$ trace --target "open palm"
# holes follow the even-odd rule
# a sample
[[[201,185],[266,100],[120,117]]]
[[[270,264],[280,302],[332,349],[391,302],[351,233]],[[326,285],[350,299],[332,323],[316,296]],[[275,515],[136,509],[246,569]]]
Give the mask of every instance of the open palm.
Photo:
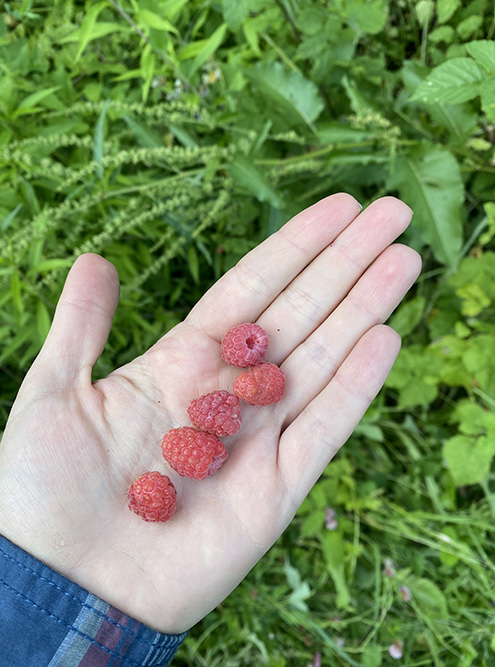
[[[378,200],[359,215],[359,204],[348,195],[338,193],[306,209],[249,254],[211,288],[186,319],[140,357],[93,384],[90,372],[104,348],[118,301],[118,279],[114,267],[96,254],[79,257],[69,274],[45,345],[26,377],[12,410],[0,450],[0,533],[107,602],[161,632],[178,633],[190,628],[228,595],[280,535],[330,460],[351,434],[388,375],[400,348],[399,334],[383,324],[419,275],[421,262],[417,252],[401,244],[391,245],[410,223],[411,209],[390,196]],[[186,410],[192,399],[215,389],[230,389],[238,371],[220,359],[220,339],[234,324],[257,321],[270,337],[267,360],[282,366],[287,379],[285,396],[279,404],[265,407],[242,406],[242,426],[236,435],[224,439],[230,457],[216,474],[202,481],[180,478],[161,457],[160,440],[168,429],[190,424]],[[177,511],[166,524],[148,524],[127,509],[127,490],[134,477],[151,469],[169,475],[178,491]]]

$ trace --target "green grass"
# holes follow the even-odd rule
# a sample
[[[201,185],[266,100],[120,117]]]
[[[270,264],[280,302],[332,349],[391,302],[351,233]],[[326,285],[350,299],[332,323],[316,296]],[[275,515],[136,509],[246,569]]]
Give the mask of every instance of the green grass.
[[[478,667],[495,666],[494,520],[495,390],[495,206],[494,187],[495,62],[493,2],[449,0],[355,0],[323,1],[158,0],[93,2],[20,0],[4,4],[0,21],[0,346],[0,416],[2,429],[23,377],[43,343],[69,266],[81,252],[97,251],[118,266],[123,293],[108,346],[94,373],[98,378],[141,353],[184,317],[209,286],[241,257],[301,209],[334,192],[348,191],[365,205],[387,193],[401,197],[416,211],[412,225],[400,240],[422,253],[423,273],[389,323],[403,336],[403,347],[388,382],[347,444],[323,475],[285,533],[226,601],[193,628],[173,663],[185,667],[296,666],[320,665]],[[394,659],[388,651],[395,640],[403,643],[402,659]],[[334,508],[338,526],[326,525],[327,508]]]

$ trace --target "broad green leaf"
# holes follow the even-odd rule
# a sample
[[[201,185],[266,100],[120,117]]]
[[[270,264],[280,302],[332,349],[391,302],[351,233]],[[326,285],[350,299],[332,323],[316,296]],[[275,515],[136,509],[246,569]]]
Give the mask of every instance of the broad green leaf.
[[[367,130],[353,128],[342,123],[324,123],[319,124],[317,136],[321,144],[336,144],[336,148],[340,143],[355,143],[363,141],[368,141],[374,139],[375,133],[373,129]]]
[[[363,667],[381,667],[382,663],[382,648],[378,645],[374,644],[368,646],[365,648],[361,658]]]
[[[427,103],[442,103],[446,102],[455,103],[466,102],[480,94],[481,82],[486,76],[486,72],[471,58],[452,58],[434,68],[424,81],[417,88],[411,99]]]
[[[437,17],[439,23],[444,23],[448,21],[453,15],[457,9],[461,6],[461,0],[437,0]]]
[[[435,621],[447,619],[449,615],[448,611],[447,602],[445,595],[435,583],[428,579],[409,580],[409,586],[411,593],[411,597],[414,601],[428,617]]]
[[[74,262],[70,259],[58,259],[54,259],[44,260],[36,264],[30,268],[28,272],[28,276],[33,277],[40,273],[61,269],[70,268]]]
[[[14,114],[15,117],[28,113],[31,113],[36,110],[36,105],[40,103],[44,99],[52,94],[56,91],[59,90],[59,86],[55,86],[49,88],[37,91],[31,94],[21,101],[16,110]]]
[[[222,0],[222,8],[224,20],[232,31],[238,31],[248,14],[249,10],[249,0]]]
[[[147,148],[152,148],[163,147],[164,143],[163,138],[156,130],[141,121],[124,113],[123,118],[135,136],[140,146]]]
[[[495,122],[495,75],[493,75],[483,81],[481,85],[481,104],[483,112],[486,114],[488,121]]]
[[[394,173],[391,177],[389,187],[398,189],[401,196],[414,210],[413,224],[417,227],[426,243],[430,245],[435,257],[441,262],[452,268],[456,267],[462,243],[462,228],[461,209],[464,199],[464,187],[458,163],[455,158],[447,149],[426,142],[408,154],[398,156]]]
[[[317,119],[324,107],[317,86],[299,72],[288,69],[278,62],[271,63],[259,63],[253,68],[244,70],[246,77],[252,81],[262,94],[274,102],[294,119],[302,121],[313,129],[312,123]]]
[[[480,15],[472,15],[467,17],[457,25],[456,30],[457,33],[462,40],[466,40],[474,34],[481,26],[483,22],[483,17]]]
[[[443,456],[454,481],[457,486],[479,483],[486,477],[490,470],[492,460],[495,453],[495,440],[486,436],[475,438],[464,435],[457,435],[445,442],[443,449]]]
[[[456,294],[463,300],[461,313],[467,317],[476,317],[484,310],[490,306],[491,301],[482,288],[476,284],[472,283],[456,289]]]
[[[193,42],[184,47],[179,54],[179,60],[185,60],[195,58],[192,68],[193,72],[197,71],[216,51],[223,41],[227,30],[227,23],[222,23],[209,38]]]
[[[198,144],[194,138],[184,129],[170,122],[168,128],[170,131],[183,146],[197,148]]]
[[[419,24],[423,27],[429,24],[433,15],[434,5],[433,0],[419,0],[415,5],[415,10],[416,14]]]
[[[402,303],[397,312],[392,317],[388,324],[398,332],[403,337],[404,337],[410,334],[421,320],[426,304],[426,300],[423,296],[419,296]]]
[[[491,72],[495,72],[495,42],[487,40],[476,40],[478,41],[473,41],[466,44],[466,49],[471,56],[479,63],[485,67]]]
[[[140,65],[141,75],[144,80],[141,88],[142,94],[142,101],[146,102],[155,70],[155,56],[151,48],[150,44],[146,44],[141,54]]]
[[[106,114],[110,103],[110,99],[107,99],[104,104],[99,116],[95,129],[93,152],[93,159],[98,165],[98,174],[100,179],[103,179],[103,168],[102,164],[103,156],[104,134],[104,126]]]
[[[112,81],[116,82],[129,80],[141,77],[141,70],[139,69],[134,69],[126,72],[113,78]]]
[[[388,4],[383,0],[348,0],[346,7],[346,21],[353,30],[359,34],[377,34],[384,29],[387,20],[388,10]]]
[[[469,103],[457,104],[441,103],[443,104],[433,104],[427,105],[427,109],[434,121],[449,131],[452,140],[457,144],[465,145],[466,139],[472,135],[478,125],[479,119],[479,113],[473,110]]]
[[[337,597],[336,604],[337,608],[344,608],[350,603],[350,596],[346,581],[344,566],[344,544],[342,538],[338,532],[334,531],[326,531],[322,537],[322,548],[329,572],[334,582],[337,593]]]
[[[267,181],[265,174],[254,165],[246,156],[239,154],[228,167],[229,173],[237,184],[252,194],[260,201],[267,201],[277,208],[284,208],[284,203],[280,196],[270,185]]]
[[[90,7],[82,22],[78,37],[79,45],[75,60],[78,61],[89,42],[99,36],[95,27],[98,16],[108,3],[105,2],[100,2]]]
[[[22,207],[22,204],[18,204],[15,208],[11,210],[9,214],[5,217],[2,223],[1,228],[2,231],[6,231],[9,227],[12,222],[15,218],[17,214]]]
[[[287,556],[286,556],[284,564],[284,571],[289,585],[292,590],[292,592],[289,598],[289,603],[294,607],[302,611],[307,611],[308,608],[305,602],[311,595],[311,591],[309,585],[303,581],[299,572],[294,566],[292,566]]]
[[[136,15],[136,21],[140,24],[153,29],[179,34],[178,30],[167,20],[150,10],[146,9],[141,9]]]
[[[495,348],[495,335],[489,334],[482,334],[470,340],[466,350],[462,357],[462,361],[468,373],[471,374],[471,383],[473,379],[477,381],[482,390],[486,392],[490,397],[495,397],[495,365],[486,361],[493,359],[493,351]]]
[[[84,50],[89,42],[116,32],[130,32],[130,29],[125,25],[109,22],[99,22],[94,24],[86,42],[84,45],[83,50]],[[71,33],[59,41],[60,44],[76,42],[80,41],[82,32],[82,28]]]
[[[160,3],[160,11],[162,15],[172,21],[179,15],[183,8],[190,0],[167,0],[167,1]]]
[[[477,436],[482,435],[486,425],[486,415],[488,414],[481,405],[475,403],[470,399],[463,399],[457,403],[450,421],[453,423],[458,423],[460,432],[466,435]]]
[[[440,350],[415,345],[402,348],[391,371],[387,377],[385,385],[398,390],[398,407],[402,409],[418,405],[429,405],[437,396],[441,379],[440,375],[444,362]]]
[[[450,26],[441,26],[433,30],[429,35],[429,40],[435,44],[443,42],[449,44],[453,41],[455,34],[453,28]]]
[[[247,18],[244,22],[242,26],[243,32],[247,42],[251,48],[253,52],[256,57],[261,58],[262,54],[259,45],[260,21],[260,16],[253,18]]]

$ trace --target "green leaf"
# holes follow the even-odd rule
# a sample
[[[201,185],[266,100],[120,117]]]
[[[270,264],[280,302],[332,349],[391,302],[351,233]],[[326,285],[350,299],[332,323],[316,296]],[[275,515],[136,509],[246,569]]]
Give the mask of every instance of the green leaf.
[[[422,610],[426,615],[434,621],[446,619],[449,617],[446,598],[444,593],[440,589],[434,582],[428,579],[417,579],[409,582],[409,588],[411,592],[411,596],[414,601]]]
[[[430,245],[435,256],[438,260],[452,268],[456,267],[462,243],[462,222],[460,213],[464,200],[464,187],[458,163],[455,158],[448,150],[426,142],[406,155],[398,156],[394,172],[390,180],[390,188],[397,188],[404,199],[414,210],[413,224],[418,228],[425,242]]]
[[[388,324],[398,332],[403,337],[404,337],[410,334],[421,320],[426,304],[426,300],[422,295],[402,303],[398,310],[391,319]]]
[[[198,144],[194,138],[184,129],[170,122],[168,127],[170,131],[183,146],[197,148]]]
[[[150,44],[146,44],[141,54],[140,63],[141,77],[144,79],[141,90],[142,94],[142,101],[146,102],[155,70],[155,56],[151,48]]]
[[[419,0],[415,5],[415,10],[416,14],[419,24],[423,27],[429,24],[431,20],[433,13],[433,9],[434,5],[433,0]]]
[[[151,127],[127,114],[123,114],[123,118],[135,136],[140,146],[147,148],[151,148],[164,147],[163,137],[156,130]]]
[[[7,344],[0,355],[0,364],[1,364],[12,355],[21,347],[28,341],[33,341],[33,336],[37,332],[30,327],[26,325],[23,330],[19,332],[16,336],[14,336],[10,343]]]
[[[97,173],[98,173],[100,179],[103,179],[103,168],[102,164],[103,156],[104,134],[104,127],[105,117],[110,103],[110,99],[107,99],[104,104],[99,116],[95,129],[93,152],[93,159],[98,165]]]
[[[471,15],[466,18],[457,25],[456,30],[457,33],[462,40],[466,40],[476,31],[482,26],[483,21],[483,17],[479,15]]]
[[[259,62],[254,68],[244,70],[246,77],[250,79],[260,91],[265,96],[275,103],[295,120],[304,122],[313,130],[313,123],[323,110],[324,104],[320,96],[317,86],[297,71],[290,70],[278,62],[268,63]]]
[[[455,103],[466,102],[480,94],[480,83],[487,75],[473,59],[461,57],[448,60],[433,69],[424,81],[418,86],[411,99],[427,103],[442,103],[446,102]]]
[[[400,352],[393,367],[386,380],[385,386],[394,388],[399,391],[398,407],[401,409],[418,405],[427,405],[437,398],[439,384],[441,380],[440,374],[444,363],[440,350],[413,345],[408,347],[403,347]]]
[[[488,122],[495,122],[495,77],[493,74],[492,76],[484,80],[481,85],[481,104],[483,112],[486,114]]]
[[[322,535],[322,548],[329,572],[334,582],[337,593],[337,597],[336,604],[337,608],[344,608],[350,603],[350,596],[346,581],[344,569],[344,544],[342,538],[338,532],[334,531],[328,531]]]
[[[9,227],[12,222],[15,218],[17,214],[22,207],[22,204],[18,204],[15,208],[11,210],[9,214],[5,217],[2,223],[1,228],[2,231],[6,231]]]
[[[479,63],[485,67],[491,72],[495,72],[495,42],[487,40],[478,40],[467,43],[465,47],[469,54]]]
[[[286,555],[284,565],[284,571],[289,585],[292,590],[292,592],[289,598],[289,604],[297,609],[306,612],[308,608],[305,602],[311,595],[311,591],[309,585],[303,581],[299,572],[294,566],[292,566],[287,556]]]
[[[437,0],[437,17],[439,23],[444,23],[448,21],[453,15],[457,9],[461,6],[461,0]]]
[[[457,486],[473,484],[480,482],[486,477],[490,470],[492,460],[495,453],[495,441],[491,438],[484,436],[474,438],[464,435],[456,435],[445,443],[443,449],[443,456],[454,481]]]
[[[449,44],[453,41],[455,33],[451,26],[441,26],[432,31],[429,35],[429,40],[435,44],[443,42]]]
[[[249,0],[222,0],[222,10],[224,19],[230,29],[235,32],[239,29],[247,16],[249,11]]]
[[[161,31],[172,32],[176,34],[179,34],[178,30],[167,20],[150,10],[146,9],[140,9],[136,15],[136,21],[140,24],[153,29]]]
[[[260,170],[244,155],[238,154],[228,168],[229,173],[237,184],[255,196],[260,201],[269,201],[274,207],[282,209],[284,206],[284,202],[280,196],[270,185],[267,181],[264,173]]]
[[[55,258],[55,259],[42,260],[31,267],[28,272],[28,276],[32,278],[41,273],[52,271],[60,269],[70,268],[74,262],[70,259]]]
[[[227,23],[222,23],[209,38],[190,43],[179,52],[179,60],[186,60],[194,57],[195,59],[192,66],[192,73],[196,72],[215,52],[219,47],[223,41],[227,30]]]
[[[366,647],[362,655],[362,661],[363,667],[380,667],[382,664],[382,648],[378,645],[374,644]]]
[[[116,23],[108,22],[101,22],[97,23],[94,23],[90,33],[83,47],[83,52],[89,42],[116,32],[130,32],[130,30],[127,26]],[[59,41],[60,44],[76,42],[81,41],[82,32],[82,28],[71,33]]]
[[[59,90],[59,86],[56,86],[37,91],[33,93],[28,96],[18,105],[13,117],[17,117],[24,114],[31,113],[37,110],[36,105],[44,99],[49,96],[56,91]]]
[[[11,292],[14,303],[16,308],[18,312],[22,313],[24,310],[24,305],[21,294],[21,285],[19,273],[16,269],[12,275],[11,282]]]
[[[195,247],[191,245],[188,250],[187,256],[189,269],[193,278],[195,284],[197,285],[200,283],[199,260],[197,252]]]
[[[51,319],[48,310],[42,300],[38,300],[36,310],[36,314],[37,328],[41,344],[43,344],[49,331],[51,324]]]
[[[377,34],[385,28],[388,13],[387,4],[384,0],[348,0],[346,8],[346,21],[353,30],[359,34]]]
[[[281,197],[271,186],[268,182],[264,173],[249,160],[245,155],[239,154],[228,167],[228,171],[237,184],[251,193],[260,201],[267,201],[277,208],[284,208],[284,203]]]
[[[471,374],[471,383],[473,378],[478,382],[480,387],[490,396],[495,397],[495,365],[492,363],[487,363],[487,359],[492,359],[495,346],[495,335],[487,334],[482,334],[470,340],[468,348],[462,356],[462,361],[468,373]]]
[[[105,2],[101,2],[91,6],[90,7],[83,20],[79,32],[78,37],[79,45],[75,60],[78,61],[90,41],[100,36],[102,36],[95,27],[98,16],[108,3]],[[106,31],[104,34],[108,34]]]
[[[181,12],[183,8],[190,0],[167,0],[160,3],[160,11],[163,16],[173,21]]]

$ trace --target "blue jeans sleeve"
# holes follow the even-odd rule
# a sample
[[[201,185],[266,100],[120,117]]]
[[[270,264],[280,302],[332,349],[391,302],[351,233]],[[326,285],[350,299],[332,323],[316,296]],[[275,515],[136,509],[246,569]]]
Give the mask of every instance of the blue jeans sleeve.
[[[0,667],[104,667],[166,667],[187,634],[167,635],[156,631],[106,603],[15,545],[0,535]]]

